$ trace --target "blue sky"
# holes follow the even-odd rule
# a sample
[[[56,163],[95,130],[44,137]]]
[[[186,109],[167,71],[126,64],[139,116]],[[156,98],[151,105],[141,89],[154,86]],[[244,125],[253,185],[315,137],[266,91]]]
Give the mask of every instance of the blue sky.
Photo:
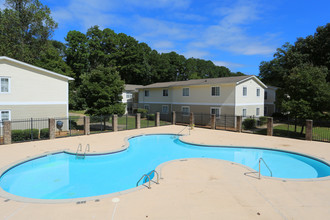
[[[260,62],[270,60],[277,48],[282,46],[286,42],[294,43],[297,37],[304,37],[314,34],[317,27],[330,22],[330,0],[324,0],[313,1],[307,0],[214,0],[119,0],[68,0],[64,1],[48,0],[39,0],[44,4],[50,7],[54,19],[58,22],[59,26],[54,34],[53,39],[64,42],[64,38],[69,30],[77,30],[85,33],[88,28],[94,25],[98,25],[102,28],[111,28],[117,33],[122,32],[133,37],[141,42],[146,42],[151,48],[161,52],[168,52],[173,51],[183,55],[187,58],[191,57],[200,58],[213,61],[217,65],[223,65],[234,71],[240,71],[244,73],[258,75]],[[5,0],[0,0],[1,4]]]

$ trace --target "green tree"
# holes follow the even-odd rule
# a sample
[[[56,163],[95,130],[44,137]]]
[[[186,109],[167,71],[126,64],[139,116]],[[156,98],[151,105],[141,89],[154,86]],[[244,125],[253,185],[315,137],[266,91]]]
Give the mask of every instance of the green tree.
[[[330,84],[326,82],[326,78],[328,70],[326,67],[315,67],[310,64],[304,64],[293,68],[288,75],[284,77],[284,86],[281,90],[281,94],[285,94],[284,98],[282,102],[282,107],[284,111],[288,112],[293,118],[298,119],[309,119],[318,118],[322,116],[325,111],[329,109],[330,97]]]
[[[7,8],[0,10],[0,54],[25,62],[33,64],[40,58],[40,51],[44,51],[49,46],[48,41],[57,27],[57,23],[52,19],[50,9],[46,6],[45,6],[37,0],[6,0],[6,4]]]
[[[124,89],[124,81],[121,80],[119,75],[117,71],[112,67],[104,67],[103,65],[99,65],[99,66],[91,71],[90,74],[86,74],[82,77],[83,81],[80,90],[80,97],[84,97],[86,101],[87,107],[86,113],[93,115],[103,115],[120,114],[124,114],[125,110],[125,107],[123,103],[121,103],[122,97],[122,93]]]

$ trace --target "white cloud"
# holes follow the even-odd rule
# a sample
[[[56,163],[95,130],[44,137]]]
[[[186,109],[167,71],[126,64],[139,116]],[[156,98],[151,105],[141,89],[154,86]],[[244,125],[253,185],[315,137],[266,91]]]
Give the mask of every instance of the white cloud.
[[[224,61],[213,61],[213,63],[217,66],[224,66],[230,69],[233,68],[238,68],[246,66],[243,64],[230,62]]]
[[[219,18],[218,24],[207,27],[200,40],[194,41],[189,45],[196,47],[209,48],[215,48],[239,54],[248,55],[267,55],[274,52],[276,47],[273,45],[269,44],[270,39],[265,36],[253,36],[248,34],[247,32],[249,25],[259,19],[260,19],[260,10],[258,3],[254,1],[248,1],[240,0],[231,7],[217,8],[219,9],[214,10],[224,17]]]
[[[162,40],[164,41],[159,41],[153,42],[152,47],[157,50],[165,50],[163,49],[167,50],[175,48],[174,47],[174,43],[170,41],[166,40]]]
[[[124,2],[126,2],[136,7],[141,7],[150,9],[165,8],[172,10],[175,9],[186,9],[190,6],[191,2],[190,0],[142,0],[144,1],[138,0],[124,0]]]

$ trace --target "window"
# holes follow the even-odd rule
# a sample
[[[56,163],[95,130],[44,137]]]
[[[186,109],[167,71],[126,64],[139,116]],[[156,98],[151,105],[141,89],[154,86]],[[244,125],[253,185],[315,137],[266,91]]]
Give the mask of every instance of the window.
[[[0,86],[1,88],[0,93],[9,93],[10,91],[10,79],[7,77],[0,77]]]
[[[168,96],[168,89],[164,89],[163,92],[163,96]]]
[[[257,88],[256,93],[257,97],[261,96],[260,95],[260,88]]]
[[[247,110],[245,109],[243,109],[243,117],[246,117],[247,113]]]
[[[260,108],[256,108],[256,116],[259,116],[260,114]]]
[[[264,99],[267,100],[268,96],[268,94],[266,90],[264,93]]]
[[[167,114],[169,110],[169,109],[168,105],[162,105],[162,113]]]
[[[220,87],[212,87],[211,95],[214,96],[220,96]]]
[[[216,116],[216,118],[220,118],[221,109],[218,107],[211,107],[210,110],[211,115],[215,114]]]
[[[189,96],[189,88],[183,88],[183,96]]]
[[[145,90],[144,93],[145,91],[145,97],[149,97],[149,90]]]
[[[126,93],[126,98],[128,99],[132,98],[132,94],[130,93]]]
[[[243,96],[247,96],[247,87],[243,87]]]
[[[190,107],[188,106],[182,106],[181,111],[182,109],[182,115],[184,116],[188,116],[190,113]]]
[[[266,106],[264,106],[264,114],[265,116],[268,115],[268,107]]]
[[[150,107],[149,105],[148,105],[144,105],[144,109],[146,109],[149,113]]]

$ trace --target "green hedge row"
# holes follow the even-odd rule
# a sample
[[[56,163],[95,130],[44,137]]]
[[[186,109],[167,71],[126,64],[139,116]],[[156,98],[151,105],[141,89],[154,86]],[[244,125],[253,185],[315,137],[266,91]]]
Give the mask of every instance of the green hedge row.
[[[24,141],[31,140],[31,129],[27,129],[23,130],[12,130],[12,141],[15,142],[20,142]],[[48,139],[49,137],[49,129],[47,128],[43,128],[45,129],[40,129],[40,139]],[[32,129],[32,133],[33,139],[38,139],[39,135],[39,129]]]

